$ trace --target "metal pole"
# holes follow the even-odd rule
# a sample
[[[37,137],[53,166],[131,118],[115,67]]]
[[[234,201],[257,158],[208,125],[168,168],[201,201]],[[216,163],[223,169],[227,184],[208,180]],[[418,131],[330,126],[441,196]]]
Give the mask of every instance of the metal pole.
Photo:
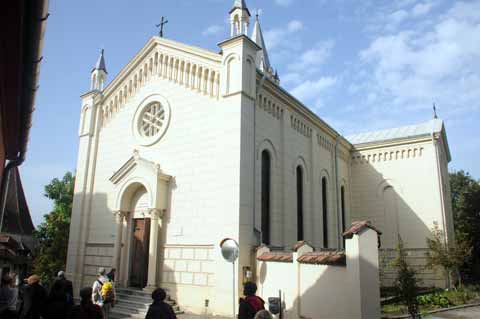
[[[235,302],[236,299],[235,298],[236,293],[235,292],[235,262],[234,260],[232,264],[233,266],[233,319],[235,319],[235,315],[236,311]]]

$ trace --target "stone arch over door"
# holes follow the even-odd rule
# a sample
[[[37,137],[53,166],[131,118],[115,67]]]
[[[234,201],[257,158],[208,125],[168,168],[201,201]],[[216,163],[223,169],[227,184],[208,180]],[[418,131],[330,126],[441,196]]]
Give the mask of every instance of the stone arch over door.
[[[114,184],[113,201],[113,212],[116,218],[117,227],[114,254],[114,266],[118,271],[119,284],[129,286],[133,268],[131,261],[134,256],[136,240],[144,239],[142,246],[148,259],[148,268],[145,289],[151,290],[157,288],[159,281],[156,274],[160,272],[158,247],[162,247],[159,243],[162,237],[159,233],[163,230],[162,219],[166,212],[171,190],[170,184],[171,176],[164,174],[159,165],[140,157],[138,151],[134,151],[134,155],[114,173],[110,180]],[[136,232],[140,226],[145,233],[143,238]],[[140,288],[144,288],[144,280],[138,280]],[[142,207],[138,209],[137,204],[142,198]]]

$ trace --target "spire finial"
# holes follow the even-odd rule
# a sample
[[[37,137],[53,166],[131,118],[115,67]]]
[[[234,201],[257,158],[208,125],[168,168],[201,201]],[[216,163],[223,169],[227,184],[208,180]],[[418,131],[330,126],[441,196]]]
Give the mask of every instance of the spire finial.
[[[433,109],[434,115],[434,119],[438,119],[437,111],[436,106],[435,102],[434,104],[433,102]]]

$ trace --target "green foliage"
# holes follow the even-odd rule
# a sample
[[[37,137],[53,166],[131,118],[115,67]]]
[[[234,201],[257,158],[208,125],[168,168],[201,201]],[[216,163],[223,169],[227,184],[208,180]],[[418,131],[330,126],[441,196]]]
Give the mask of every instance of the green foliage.
[[[461,274],[469,282],[480,282],[480,183],[472,178],[469,174],[463,171],[450,173],[450,185],[452,197],[453,217],[455,230],[456,240],[472,243],[472,254],[470,259],[460,267]]]
[[[39,243],[36,253],[36,257],[34,261],[34,272],[40,276],[44,282],[48,283],[53,279],[59,270],[65,270],[68,242],[74,187],[74,176],[68,171],[61,180],[55,178],[49,184],[45,186],[45,196],[54,201],[54,207],[52,212],[44,216],[44,222],[39,226],[34,235]]]
[[[399,241],[396,250],[396,256],[392,262],[392,267],[396,270],[397,274],[395,285],[396,295],[402,304],[406,306],[411,318],[420,318],[419,311],[419,304],[417,297],[419,289],[415,271],[407,262],[407,255],[402,238],[399,235]]]
[[[452,305],[447,297],[443,295],[438,293],[433,293],[435,294],[430,294],[418,296],[417,299],[418,303],[423,306],[429,306],[433,307],[446,308]]]
[[[445,244],[443,231],[439,229],[438,223],[434,223],[434,226],[432,230],[432,238],[426,238],[428,250],[426,254],[427,259],[427,263],[426,267],[431,269],[439,267],[443,268],[451,282],[453,282],[453,275],[465,262],[471,256],[472,250],[471,244],[463,238],[459,238],[454,245],[449,246]],[[461,287],[461,281],[459,281],[460,285]]]
[[[459,289],[450,289],[442,290],[440,289],[434,292],[417,296],[417,299],[421,313],[425,314],[429,311],[441,308],[445,308],[462,305],[476,303],[480,301],[480,287],[476,286],[466,286]],[[382,306],[382,313],[391,315],[407,313],[407,307],[402,304],[395,303],[391,303]]]

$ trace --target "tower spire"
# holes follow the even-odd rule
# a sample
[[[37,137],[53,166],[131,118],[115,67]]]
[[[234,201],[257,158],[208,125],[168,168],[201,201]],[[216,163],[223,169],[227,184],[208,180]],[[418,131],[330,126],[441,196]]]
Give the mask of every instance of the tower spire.
[[[264,39],[259,20],[259,15],[257,11],[253,32],[251,39],[263,50],[259,50],[257,54],[257,67],[264,72],[268,73],[272,73],[271,71],[271,67]]]
[[[245,0],[235,0],[232,8],[229,12],[230,16],[231,32],[231,37],[232,37],[244,34],[247,35],[248,31],[249,24],[250,12],[246,4]]]
[[[91,73],[91,90],[94,90],[103,91],[104,86],[106,79],[107,72],[105,60],[104,55],[104,49],[102,49],[99,57]]]

